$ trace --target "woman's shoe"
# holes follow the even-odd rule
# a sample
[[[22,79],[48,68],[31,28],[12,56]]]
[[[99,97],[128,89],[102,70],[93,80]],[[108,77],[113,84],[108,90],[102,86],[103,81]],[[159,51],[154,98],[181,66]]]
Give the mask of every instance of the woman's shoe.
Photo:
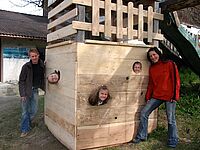
[[[137,139],[133,139],[131,142],[134,144],[139,144],[141,142],[146,141],[143,139],[135,138]]]

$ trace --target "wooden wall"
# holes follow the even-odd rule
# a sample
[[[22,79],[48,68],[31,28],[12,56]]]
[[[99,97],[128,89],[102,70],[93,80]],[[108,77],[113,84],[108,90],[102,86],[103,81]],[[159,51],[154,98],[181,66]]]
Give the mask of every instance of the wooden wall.
[[[75,78],[77,65],[76,62],[76,44],[69,44],[66,42],[52,46],[48,46],[46,52],[47,63],[46,64],[46,75],[52,73],[55,69],[60,70],[61,74],[60,80],[58,84],[52,84],[46,83],[45,108],[45,122],[51,132],[65,145],[70,149],[75,149],[75,137],[76,115],[75,108],[76,100],[75,102],[76,87]]]
[[[83,44],[79,43],[77,49],[77,60],[78,64],[77,69],[77,118],[77,149],[84,149],[127,142],[131,140],[136,133],[140,111],[145,103],[144,98],[148,81],[148,70],[149,64],[146,58],[146,52],[149,48],[149,47],[117,45],[105,45],[96,43]],[[102,84],[107,85],[110,91],[112,99],[107,104],[99,106],[93,106],[89,105],[87,100],[91,91]],[[139,74],[135,74],[132,70],[132,66],[135,61],[140,61],[143,66],[142,72]],[[149,132],[157,126],[157,114],[153,113],[150,117],[149,128]]]
[[[150,48],[147,46],[136,46],[125,44],[113,44],[109,42],[111,44],[103,44],[100,42],[87,42],[85,43],[71,43],[65,42],[47,47],[47,75],[54,71],[55,69],[61,71],[61,80],[56,84],[51,84],[47,83],[45,101],[45,122],[51,132],[66,146],[70,149],[86,149],[128,142],[135,136],[139,120],[140,111],[145,103],[144,98],[148,81],[148,72],[149,64],[146,58],[146,51]],[[107,104],[99,106],[91,106],[88,102],[88,98],[91,91],[102,84],[107,85],[109,89],[112,98],[108,102]],[[155,112],[150,116],[149,123],[149,132],[156,128],[157,124],[157,113]],[[142,64],[142,72],[136,75],[132,70],[132,66],[135,61],[140,61]]]

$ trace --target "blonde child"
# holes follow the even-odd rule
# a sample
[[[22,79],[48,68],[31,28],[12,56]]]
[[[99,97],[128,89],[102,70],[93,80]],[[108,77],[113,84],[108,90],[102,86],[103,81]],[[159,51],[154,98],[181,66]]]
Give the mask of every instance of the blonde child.
[[[91,93],[88,99],[90,105],[91,104],[93,106],[97,105],[96,106],[102,105],[107,103],[110,98],[109,90],[108,90],[107,86],[103,85],[99,86],[96,90]]]

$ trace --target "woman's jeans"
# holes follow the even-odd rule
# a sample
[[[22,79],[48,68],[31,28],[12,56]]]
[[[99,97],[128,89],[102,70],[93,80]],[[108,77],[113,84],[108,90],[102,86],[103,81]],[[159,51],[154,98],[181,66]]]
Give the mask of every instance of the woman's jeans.
[[[162,103],[165,103],[167,117],[168,123],[168,145],[171,146],[176,146],[178,142],[178,137],[176,123],[175,114],[176,102],[172,102],[164,101],[151,98],[153,99],[150,99],[142,110],[141,112],[140,119],[140,123],[138,128],[138,132],[136,138],[139,139],[145,140],[147,139],[148,129],[148,118],[152,111],[159,107]]]
[[[32,94],[31,97],[27,97],[26,100],[21,102],[22,110],[21,128],[21,132],[28,132],[30,129],[31,119],[32,121],[35,116],[37,112],[38,108],[38,90],[37,88],[33,88],[32,90]]]

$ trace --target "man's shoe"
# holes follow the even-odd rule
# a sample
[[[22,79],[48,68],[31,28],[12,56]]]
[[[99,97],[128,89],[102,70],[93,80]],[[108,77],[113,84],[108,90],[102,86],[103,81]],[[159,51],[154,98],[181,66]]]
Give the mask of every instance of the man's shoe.
[[[171,148],[176,148],[177,144],[173,145],[168,144],[167,146]]]
[[[140,139],[136,138],[137,139],[133,139],[131,142],[134,144],[139,144],[141,142],[146,141],[144,139]]]
[[[22,138],[28,135],[28,132],[22,132],[20,136]]]

